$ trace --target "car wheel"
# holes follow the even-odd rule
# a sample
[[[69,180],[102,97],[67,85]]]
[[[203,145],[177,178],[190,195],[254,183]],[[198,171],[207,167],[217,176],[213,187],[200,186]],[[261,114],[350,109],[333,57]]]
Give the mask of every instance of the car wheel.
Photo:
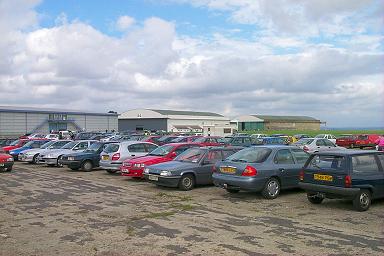
[[[35,164],[37,164],[37,160],[38,162],[37,158],[39,154],[38,154],[34,155],[34,156],[32,160],[32,163]]]
[[[108,173],[113,174],[117,172],[116,170],[108,170],[110,169],[106,170]]]
[[[266,183],[262,191],[262,194],[264,198],[269,199],[276,199],[280,192],[280,185],[279,181],[275,178],[270,178]]]
[[[86,161],[84,162],[83,163],[81,169],[86,172],[92,171],[93,165],[91,161]]]
[[[353,201],[353,205],[356,211],[364,211],[368,210],[371,204],[371,195],[370,191],[362,189],[357,195]]]
[[[59,156],[57,160],[57,165],[56,163],[57,167],[63,167],[63,165],[59,163],[59,161],[62,157],[63,156]]]
[[[307,198],[310,203],[315,204],[321,204],[324,199],[323,197],[316,196],[315,194],[311,194],[307,193]]]
[[[232,189],[228,188],[225,190],[229,193],[234,193],[232,194],[237,193],[240,191],[237,189]]]
[[[193,175],[191,174],[186,174],[182,176],[179,182],[179,189],[183,190],[185,191],[190,190],[194,187],[195,183],[195,180]]]
[[[7,169],[6,171],[8,172],[11,172],[13,167],[12,166],[8,168]]]

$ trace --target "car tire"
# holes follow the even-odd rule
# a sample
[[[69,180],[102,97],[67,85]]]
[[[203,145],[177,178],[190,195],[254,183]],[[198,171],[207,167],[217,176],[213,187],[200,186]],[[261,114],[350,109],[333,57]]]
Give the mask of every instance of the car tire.
[[[117,172],[117,170],[106,170],[108,173],[113,174]]]
[[[275,178],[270,178],[265,184],[265,185],[262,191],[262,196],[267,199],[273,199],[277,198],[280,192],[280,182]]]
[[[323,197],[320,197],[313,194],[307,193],[307,198],[310,203],[315,204],[321,204],[324,199]]]
[[[62,157],[63,156],[59,156],[57,159],[57,163],[56,166],[61,168],[62,166],[63,168],[63,165],[59,163],[59,161]]]
[[[37,164],[37,159],[39,154],[38,154],[34,155],[34,156],[31,163],[33,164]]]
[[[82,164],[81,169],[86,172],[92,171],[93,167],[93,165],[91,161],[87,160],[86,162],[85,160]]]
[[[193,188],[195,184],[195,180],[193,175],[191,174],[186,174],[182,176],[179,182],[179,186],[178,184],[179,189],[184,190],[182,191],[187,191],[192,189]]]
[[[13,167],[12,166],[8,168],[7,167],[7,172],[11,172]]]
[[[225,190],[229,193],[234,194],[239,192],[241,190],[236,189],[232,189],[228,188]]]
[[[371,194],[369,190],[362,189],[357,195],[353,201],[353,205],[355,210],[360,211],[360,212],[368,210],[371,204]]]

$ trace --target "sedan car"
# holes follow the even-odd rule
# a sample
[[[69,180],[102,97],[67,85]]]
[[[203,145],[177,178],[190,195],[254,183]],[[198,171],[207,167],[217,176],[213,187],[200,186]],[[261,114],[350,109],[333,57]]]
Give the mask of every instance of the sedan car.
[[[327,139],[333,143],[335,144],[336,142],[336,137],[334,135],[330,134],[319,134],[315,136],[315,138],[322,139]]]
[[[13,160],[18,160],[19,154],[22,153],[27,150],[32,149],[40,148],[43,145],[50,141],[51,140],[42,139],[38,139],[40,140],[32,140],[23,145],[22,147],[11,150],[9,153],[15,159]]]
[[[158,147],[156,144],[148,142],[134,141],[124,141],[119,143],[111,143],[104,149],[100,155],[101,158],[100,163],[100,167],[105,170],[109,173],[115,173],[120,170],[120,166],[121,166],[124,160],[130,159],[134,157],[138,157],[146,155],[151,152]]]
[[[70,142],[72,141],[68,140],[59,140],[57,141],[50,141],[46,143],[39,148],[32,149],[26,150],[19,154],[19,161],[25,162],[32,163],[36,164],[38,160],[38,156],[47,152],[48,151],[61,148]]]
[[[298,147],[309,153],[313,153],[325,151],[344,150],[346,149],[338,146],[326,139],[316,138],[306,138],[300,140],[295,143],[291,144]]]
[[[336,145],[347,148],[354,148],[356,144],[356,141],[358,137],[358,135],[346,134],[342,134],[344,135],[340,135],[336,140]]]
[[[344,150],[346,151],[328,152],[320,152],[312,155],[304,167],[300,175],[300,187],[307,191],[307,197],[309,201],[314,204],[320,204],[325,198],[334,199],[339,198],[351,200],[356,211],[365,211],[369,209],[372,199],[380,198],[384,198],[384,152],[355,150]]]
[[[11,171],[14,163],[14,160],[12,156],[8,154],[0,153],[0,171]]]
[[[173,187],[177,187],[182,190],[190,190],[195,187],[196,184],[212,184],[212,175],[214,166],[217,162],[222,160],[233,154],[241,148],[221,147],[204,147],[200,148],[192,148],[182,153],[173,161],[152,165],[144,169],[144,177],[151,182],[161,186]]]
[[[59,159],[64,155],[69,154],[75,152],[81,152],[85,150],[91,145],[97,141],[94,140],[82,140],[78,141],[74,141],[67,144],[61,148],[60,149],[52,150],[46,152],[39,155],[38,159],[38,163],[41,164],[46,164],[50,166],[57,166],[61,167],[62,166],[59,162]]]
[[[89,146],[86,150],[80,152],[76,152],[62,156],[59,160],[59,164],[66,166],[73,170],[77,170],[80,169],[84,171],[90,171],[94,168],[99,167],[100,157],[101,152],[110,144],[114,142],[96,142]]]
[[[140,178],[144,177],[143,174],[144,168],[151,165],[166,162],[171,161],[180,154],[186,150],[192,147],[198,147],[202,145],[195,143],[171,143],[159,147],[154,150],[145,156],[128,159],[124,161],[121,167],[121,175],[123,176],[136,177]]]
[[[261,192],[263,196],[268,199],[273,199],[277,197],[282,189],[285,189],[298,187],[299,177],[299,173],[309,156],[309,154],[298,148],[293,146],[275,145],[270,145],[266,146],[257,146],[244,149],[236,153],[229,157],[224,161],[219,163],[215,166],[215,171],[213,175],[213,181],[216,186],[226,189],[230,193],[236,193],[242,190],[246,191]]]

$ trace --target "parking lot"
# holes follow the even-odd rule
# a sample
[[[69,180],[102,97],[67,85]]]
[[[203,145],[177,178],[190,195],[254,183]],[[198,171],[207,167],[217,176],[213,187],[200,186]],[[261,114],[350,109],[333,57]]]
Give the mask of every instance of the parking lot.
[[[91,172],[71,171],[65,168],[56,168],[20,163],[16,163],[12,172],[0,174],[1,197],[0,210],[0,255],[180,255],[283,255],[287,254],[304,255],[377,255],[384,254],[384,200],[375,201],[367,213],[353,211],[351,202],[340,200],[326,200],[320,205],[311,205],[307,200],[304,192],[300,190],[285,191],[276,200],[265,200],[259,195],[252,193],[229,194],[224,190],[210,186],[199,187],[187,192],[157,187],[142,180],[133,180],[99,170]]]

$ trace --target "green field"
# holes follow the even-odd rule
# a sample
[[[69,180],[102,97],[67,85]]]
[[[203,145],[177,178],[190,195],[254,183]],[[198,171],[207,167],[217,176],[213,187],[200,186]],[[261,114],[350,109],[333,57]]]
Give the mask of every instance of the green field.
[[[266,130],[264,131],[241,131],[240,133],[256,134],[258,133],[270,135],[273,134],[281,134],[292,135],[290,136],[297,134],[308,134],[309,136],[313,136],[313,137],[319,134],[332,134],[336,136],[336,137],[341,135],[344,134],[375,134],[384,135],[384,130],[321,130],[317,131],[309,130]]]

